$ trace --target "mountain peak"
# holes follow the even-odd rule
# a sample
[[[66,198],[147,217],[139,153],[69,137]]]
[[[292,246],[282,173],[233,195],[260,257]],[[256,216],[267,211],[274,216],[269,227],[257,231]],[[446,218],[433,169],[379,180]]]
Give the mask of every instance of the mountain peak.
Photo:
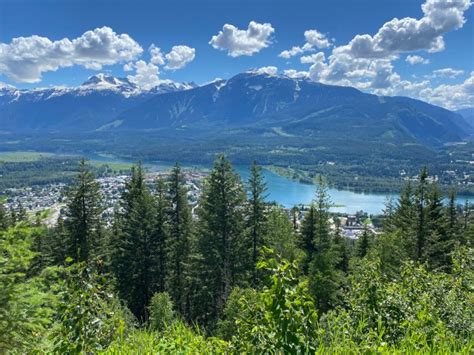
[[[89,77],[87,81],[86,81],[80,86],[85,87],[91,87],[102,88],[106,89],[107,88],[130,87],[134,88],[136,86],[126,78],[118,78],[107,74],[101,73],[94,75]]]

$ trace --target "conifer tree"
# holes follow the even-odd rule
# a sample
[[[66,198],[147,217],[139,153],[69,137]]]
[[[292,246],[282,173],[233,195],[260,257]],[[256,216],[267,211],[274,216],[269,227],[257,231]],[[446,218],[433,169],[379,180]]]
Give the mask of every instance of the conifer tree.
[[[340,230],[338,226],[336,226],[336,230],[334,234],[333,241],[333,247],[334,253],[338,261],[335,263],[335,267],[345,273],[349,272],[349,267],[350,253],[348,243],[345,237],[342,235]]]
[[[316,300],[316,306],[320,312],[325,312],[337,304],[339,290],[342,282],[341,273],[335,266],[338,260],[333,244],[329,226],[329,209],[330,203],[326,185],[320,175],[317,181],[316,198],[314,206],[314,231],[312,258],[310,259],[309,268],[309,280],[311,292]]]
[[[252,283],[254,287],[257,285],[257,263],[259,259],[261,249],[264,244],[263,236],[264,236],[266,227],[265,200],[266,185],[262,175],[262,168],[257,165],[254,161],[249,172],[251,173],[248,183],[249,200],[248,223],[248,227],[251,239],[252,251],[251,250],[252,256]]]
[[[356,254],[359,258],[363,258],[368,254],[370,246],[370,241],[371,237],[368,229],[366,224],[365,223],[364,228],[362,233],[359,237],[357,241],[356,250]]]
[[[313,259],[313,255],[315,251],[314,244],[316,233],[315,227],[316,223],[316,206],[312,202],[308,210],[304,216],[301,228],[300,243],[299,242],[300,247],[305,253],[305,257],[302,264],[303,273],[307,274],[311,260]]]
[[[202,282],[203,286],[201,301],[206,312],[205,319],[206,323],[214,322],[222,311],[233,286],[244,284],[249,275],[245,267],[249,265],[248,254],[249,247],[244,234],[244,206],[246,198],[244,189],[240,178],[232,168],[231,163],[221,154],[214,163],[214,167],[205,181],[198,209],[199,225],[198,241],[199,249],[202,259]]]
[[[8,217],[5,209],[3,203],[0,203],[0,231],[3,231],[7,229],[9,224]]]
[[[422,260],[424,256],[425,250],[425,245],[427,236],[426,215],[426,197],[428,186],[428,172],[425,166],[420,172],[418,184],[415,195],[416,205],[416,260]]]
[[[97,248],[101,240],[99,240],[101,233],[101,224],[100,217],[103,210],[101,200],[99,184],[95,181],[94,176],[85,160],[81,159],[79,166],[79,170],[74,183],[70,188],[67,194],[67,200],[65,226],[68,247],[67,254],[76,261],[87,261],[91,255],[97,252]]]
[[[454,236],[451,236],[449,232],[449,220],[446,212],[446,208],[443,205],[443,198],[436,184],[432,184],[427,194],[426,213],[425,221],[427,237],[425,249],[425,256],[431,268],[449,270],[451,262],[451,252],[453,251],[455,244]]]
[[[155,237],[155,210],[154,201],[150,191],[146,185],[143,168],[140,164],[132,169],[132,176],[126,184],[125,190],[121,198],[122,204],[117,223],[118,235],[114,236],[112,244],[112,268],[116,276],[119,294],[126,302],[131,311],[142,323],[148,319],[148,307],[152,296],[158,287],[156,279],[160,272],[157,260],[158,242]]]
[[[168,200],[170,205],[168,217],[169,225],[169,232],[167,246],[167,273],[166,288],[172,299],[174,304],[180,313],[185,316],[189,313],[190,302],[189,297],[189,289],[188,285],[190,268],[190,254],[192,250],[192,221],[191,210],[187,198],[187,191],[185,179],[179,164],[176,164],[172,170],[168,183]]]
[[[165,292],[165,283],[167,271],[167,253],[168,231],[168,224],[169,202],[168,204],[166,185],[162,177],[159,177],[156,184],[156,214],[155,237],[158,248],[157,251],[157,256],[159,268],[159,272],[157,276],[157,286],[158,292]]]
[[[265,246],[273,250],[275,254],[286,260],[293,261],[297,259],[301,256],[301,250],[297,248],[297,242],[295,233],[293,229],[293,225],[288,216],[285,210],[279,207],[272,207],[267,216],[267,226],[264,238],[264,242]]]

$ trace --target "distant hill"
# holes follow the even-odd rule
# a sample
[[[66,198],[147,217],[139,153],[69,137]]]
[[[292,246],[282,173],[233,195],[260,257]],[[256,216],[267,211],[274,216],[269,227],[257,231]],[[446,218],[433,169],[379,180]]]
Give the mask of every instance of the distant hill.
[[[28,90],[20,90],[10,87],[0,88],[0,130],[14,133],[35,132],[125,132],[141,130],[177,130],[174,134],[179,135],[179,130],[187,130],[187,135],[192,136],[194,130],[212,136],[214,132],[238,130],[244,130],[246,135],[288,137],[302,137],[315,143],[322,139],[350,137],[363,142],[390,144],[419,144],[429,147],[437,147],[449,142],[459,141],[469,136],[469,126],[461,115],[424,102],[404,97],[383,97],[364,93],[354,88],[325,85],[304,79],[294,79],[284,76],[247,72],[235,76],[228,80],[219,80],[199,87],[194,84],[165,83],[150,90],[141,90],[127,79],[100,74],[91,77],[78,88],[51,88]]]
[[[459,110],[456,111],[456,113],[460,114],[464,119],[473,129],[474,131],[474,107],[470,107],[472,108],[467,108]]]
[[[227,128],[250,127],[270,130],[277,134],[284,135],[312,137],[345,136],[396,143],[417,142],[430,146],[439,146],[446,142],[459,141],[466,137],[465,123],[462,117],[448,110],[406,97],[381,97],[364,93],[353,88],[324,85],[303,79],[292,79],[288,77],[253,73],[244,73],[227,80],[223,80],[189,90],[158,95],[119,114],[112,126],[114,130],[180,128],[195,128],[212,130]]]
[[[188,89],[195,86],[191,84],[166,83],[146,91],[142,90],[125,78],[116,78],[102,73],[91,77],[79,87],[62,87],[42,88],[30,90],[21,90],[7,86],[0,89],[0,130],[9,131],[16,133],[42,131],[48,131],[65,132],[81,130],[94,130],[117,116],[120,112],[136,105],[155,95],[172,91]]]

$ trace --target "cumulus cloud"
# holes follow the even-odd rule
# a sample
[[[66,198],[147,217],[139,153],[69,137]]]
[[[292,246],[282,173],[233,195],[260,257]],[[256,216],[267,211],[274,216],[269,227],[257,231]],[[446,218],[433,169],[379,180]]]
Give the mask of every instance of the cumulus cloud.
[[[302,63],[309,64],[308,75],[312,80],[330,84],[352,86],[367,91],[384,95],[406,95],[423,99],[431,102],[426,94],[421,97],[421,92],[427,93],[431,85],[429,81],[413,82],[402,79],[399,74],[394,71],[393,62],[404,53],[410,54],[404,60],[412,64],[427,63],[428,59],[421,56],[408,53],[421,51],[430,52],[436,52],[444,49],[444,34],[462,27],[465,21],[464,14],[471,4],[469,0],[427,0],[422,6],[423,15],[420,19],[408,18],[399,19],[395,18],[385,23],[374,35],[364,34],[357,35],[345,45],[335,47],[327,58],[315,55],[307,55],[300,58]],[[433,77],[452,77],[459,74],[450,71],[436,72]],[[304,53],[304,46],[289,51],[288,56]],[[452,108],[453,100],[447,101],[443,106]],[[441,99],[435,102],[441,105]],[[467,98],[465,93],[460,97]]]
[[[162,82],[159,78],[159,70],[158,66],[152,63],[147,63],[142,60],[140,60],[133,64],[133,68],[135,69],[135,75],[128,75],[127,79],[141,88],[147,90],[154,88]]]
[[[294,79],[302,79],[308,77],[308,72],[304,71],[299,71],[292,69],[288,69],[290,70],[284,70],[284,75]]]
[[[253,73],[259,74],[276,75],[278,71],[278,68],[274,66],[266,66],[250,71]]]
[[[407,62],[412,65],[419,64],[428,64],[430,63],[429,59],[427,59],[421,56],[417,55],[408,55],[405,60]]]
[[[249,56],[259,52],[271,44],[271,35],[276,31],[269,22],[261,24],[251,20],[246,30],[242,30],[230,24],[225,24],[222,29],[217,35],[213,35],[209,43],[216,49],[226,51],[230,57],[236,57],[244,55]]]
[[[180,69],[187,65],[190,62],[194,60],[195,56],[195,49],[184,45],[176,45],[178,46],[173,46],[171,51],[165,55],[167,63],[165,69],[173,70]]]
[[[306,40],[305,44],[301,47],[297,46],[292,47],[290,50],[283,50],[278,56],[283,58],[288,59],[292,57],[306,52],[315,50],[315,48],[322,49],[327,48],[331,46],[331,41],[327,38],[325,34],[321,33],[314,29],[305,31],[304,35]]]
[[[421,90],[418,95],[419,98],[436,105],[442,106],[446,108],[454,110],[457,109],[472,107],[474,106],[474,71],[470,73],[470,75],[464,82],[457,84],[443,84],[433,88],[431,87],[427,87]]]
[[[322,52],[318,52],[318,53],[307,56],[302,56],[300,59],[301,63],[306,64],[312,64],[320,62],[323,62],[325,59],[325,54]]]
[[[438,52],[444,49],[444,42],[443,35],[448,32],[461,28],[465,22],[464,13],[471,4],[470,0],[428,0],[422,5],[422,9],[424,16],[420,19],[416,19],[408,17],[400,19],[395,18],[385,23],[374,36],[366,34],[355,36],[347,45],[337,48],[336,52],[348,53],[354,57],[359,58],[384,58],[395,57],[400,53],[422,50],[430,52]]]
[[[427,77],[431,78],[448,78],[453,79],[464,74],[464,70],[458,70],[451,68],[442,68],[444,69],[440,69],[434,70],[432,74]]]
[[[150,48],[149,46],[149,51],[151,59],[150,60],[151,63],[157,65],[164,65],[165,63],[165,59],[163,53],[162,53],[160,48],[157,47],[153,44],[151,44]]]
[[[64,38],[60,40],[53,41],[48,38],[35,35],[28,37],[13,38],[9,44],[0,43],[0,72],[15,81],[32,83],[41,81],[42,73],[76,65],[80,65],[89,69],[100,70],[105,65],[128,62],[137,58],[143,51],[140,45],[127,34],[118,34],[108,27],[101,27],[84,33],[80,37],[73,39]]]

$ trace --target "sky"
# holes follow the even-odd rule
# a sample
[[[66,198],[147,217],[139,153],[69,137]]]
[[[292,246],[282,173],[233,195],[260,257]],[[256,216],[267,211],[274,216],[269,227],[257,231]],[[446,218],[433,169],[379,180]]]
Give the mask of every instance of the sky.
[[[101,72],[128,79],[146,90],[167,81],[206,83],[219,78],[227,78],[247,70],[304,78],[325,84],[351,86],[379,95],[401,95],[416,98],[454,110],[474,106],[474,8],[469,0],[250,0],[169,0],[155,1],[133,0],[41,0],[0,0],[0,86],[9,85],[19,88],[80,85],[90,76]]]

